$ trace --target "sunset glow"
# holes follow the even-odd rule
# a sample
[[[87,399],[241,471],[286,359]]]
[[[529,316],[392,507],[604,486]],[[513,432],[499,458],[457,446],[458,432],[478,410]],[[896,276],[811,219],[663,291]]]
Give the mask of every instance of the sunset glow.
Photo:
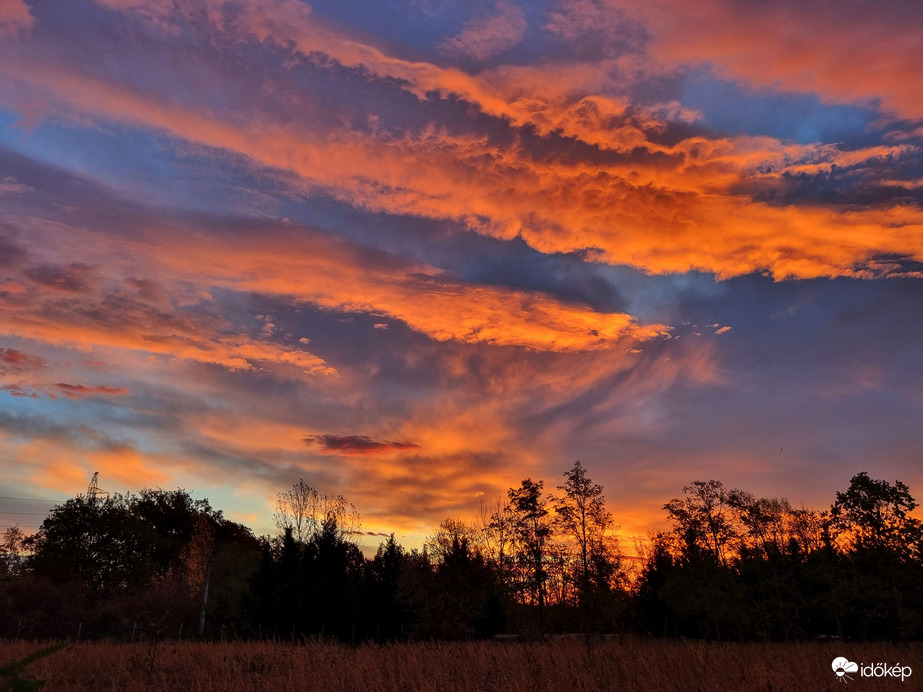
[[[626,539],[664,525],[663,504],[694,479],[711,479],[800,505],[823,507],[859,471],[903,482],[923,494],[920,424],[923,406],[923,6],[915,2],[804,2],[565,0],[306,2],[299,0],[7,0],[0,9],[0,497],[0,525],[38,526],[45,504],[83,492],[94,470],[111,493],[148,487],[187,488],[260,534],[272,532],[273,499],[300,478],[326,493],[345,495],[361,512],[366,550],[390,533],[414,547],[445,517],[470,518],[528,476],[554,487],[577,458],[601,485]]]

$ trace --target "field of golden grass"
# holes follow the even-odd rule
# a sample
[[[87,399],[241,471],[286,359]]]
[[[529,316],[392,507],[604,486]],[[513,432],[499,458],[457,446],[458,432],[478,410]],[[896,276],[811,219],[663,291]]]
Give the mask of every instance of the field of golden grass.
[[[296,645],[266,642],[205,643],[169,642],[122,644],[79,642],[30,663],[22,673],[23,679],[46,680],[45,690],[66,692],[119,690],[250,692],[260,690],[451,691],[640,691],[761,691],[846,690],[831,669],[832,660],[841,655],[858,662],[910,665],[918,678],[905,681],[854,678],[848,690],[920,689],[923,678],[923,644],[902,645],[841,643],[725,644],[628,638],[620,641],[603,641],[555,640],[539,643],[472,642],[345,646],[318,642]],[[0,641],[0,668],[50,644]],[[0,689],[4,689],[10,678],[0,677]]]

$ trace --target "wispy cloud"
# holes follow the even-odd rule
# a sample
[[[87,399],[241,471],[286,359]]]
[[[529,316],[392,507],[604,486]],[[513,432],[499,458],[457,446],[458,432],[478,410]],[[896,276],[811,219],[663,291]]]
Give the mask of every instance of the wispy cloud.
[[[440,46],[443,52],[452,56],[483,61],[505,51],[519,43],[523,38],[526,28],[526,19],[523,10],[516,5],[505,0],[498,0],[496,7],[496,12],[481,16],[468,22],[460,33],[443,41]]]

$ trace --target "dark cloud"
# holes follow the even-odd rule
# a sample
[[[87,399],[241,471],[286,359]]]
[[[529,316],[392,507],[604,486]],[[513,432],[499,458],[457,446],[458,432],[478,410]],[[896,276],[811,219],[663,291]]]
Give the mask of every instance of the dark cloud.
[[[421,448],[416,444],[405,442],[383,441],[376,441],[365,435],[342,435],[327,434],[323,435],[312,435],[304,438],[305,444],[309,446],[318,445],[324,453],[354,456],[373,455]]]
[[[857,266],[857,269],[868,272],[870,276],[887,278],[906,277],[923,278],[923,262],[905,254],[875,254],[865,262]]]
[[[96,283],[94,273],[91,267],[80,263],[72,263],[67,265],[57,265],[45,264],[26,269],[24,274],[38,284],[56,291],[67,293],[85,293],[90,291],[94,288]]]
[[[46,368],[47,364],[45,359],[41,357],[25,353],[16,349],[8,348],[0,348],[0,375],[9,374],[16,374],[24,372],[32,372]]]
[[[15,412],[11,410],[0,410],[0,428],[10,439],[25,440],[32,440],[37,439],[62,441],[68,444],[76,444],[84,442],[88,439],[94,439],[99,434],[87,426],[71,426],[49,416]]]
[[[797,166],[791,170],[769,171],[742,179],[728,190],[733,194],[746,195],[753,199],[775,206],[806,204],[823,205],[844,210],[860,210],[872,208],[888,209],[899,206],[909,210],[923,208],[923,160],[908,160],[896,153],[846,166],[835,163],[814,166],[808,171],[798,170]]]
[[[66,397],[74,399],[80,399],[95,396],[124,396],[130,394],[129,388],[121,387],[112,387],[100,385],[93,386],[77,385],[62,383],[58,383],[55,385]]]
[[[0,234],[0,267],[11,267],[20,263],[25,259],[26,255],[25,251],[10,239]],[[0,233],[2,233],[2,229],[8,224],[0,224]]]

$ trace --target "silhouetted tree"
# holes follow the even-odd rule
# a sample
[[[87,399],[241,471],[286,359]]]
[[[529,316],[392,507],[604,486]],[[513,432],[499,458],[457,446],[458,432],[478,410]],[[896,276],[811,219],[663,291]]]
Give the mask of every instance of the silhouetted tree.
[[[919,548],[921,540],[921,522],[910,514],[918,505],[903,482],[897,481],[893,484],[883,480],[870,479],[867,472],[860,472],[851,478],[849,488],[844,492],[837,492],[831,515],[834,525],[854,548],[867,548],[889,551],[902,560],[920,559]]]
[[[288,491],[278,494],[274,522],[281,532],[291,528],[294,539],[299,542],[306,542],[321,532],[323,522],[328,521],[328,527],[335,526],[341,538],[347,538],[359,530],[360,524],[359,514],[354,505],[346,500],[342,495],[330,495],[319,492],[300,478]]]
[[[359,592],[364,564],[362,553],[354,543],[344,538],[332,515],[328,516],[321,524],[321,530],[315,534],[306,546],[305,581],[303,585],[309,605],[309,630],[306,634],[313,633],[340,638],[345,641],[354,640],[359,602]]]
[[[618,569],[613,548],[614,538],[608,534],[613,525],[612,515],[606,509],[602,486],[591,482],[579,459],[570,470],[564,472],[566,482],[557,488],[565,494],[553,499],[557,523],[563,533],[575,542],[577,549],[577,567],[574,580],[577,585],[578,604],[582,611],[585,631],[589,628],[591,611],[598,615],[606,609],[606,597],[611,593],[612,581]]]
[[[524,568],[524,584],[533,601],[538,607],[539,633],[544,635],[544,618],[547,599],[547,584],[548,576],[546,565],[548,546],[553,533],[546,500],[542,497],[543,481],[534,482],[529,477],[522,481],[520,488],[510,488],[508,495],[518,546],[518,561]]]
[[[459,542],[463,542],[467,546],[474,551],[481,552],[480,535],[476,528],[470,523],[454,518],[445,518],[440,523],[439,528],[424,542],[429,557],[438,564],[443,562]]]
[[[402,587],[402,575],[406,569],[407,559],[406,553],[402,546],[397,543],[392,532],[387,541],[379,545],[376,554],[366,565],[363,595],[364,634],[366,638],[373,638],[377,641],[400,641],[406,629],[409,633],[409,630],[415,618]]]
[[[660,532],[652,535],[649,541],[642,570],[635,587],[635,618],[640,631],[644,633],[666,636],[679,634],[677,627],[676,614],[666,601],[664,588],[675,568],[674,552],[671,548],[672,536]]]
[[[26,536],[18,524],[4,530],[0,543],[0,579],[5,579],[17,576],[21,573],[26,560],[27,552]]]
[[[497,572],[501,584],[510,591],[516,538],[515,516],[508,501],[504,502],[501,498],[497,498],[492,507],[488,508],[481,506],[480,531],[485,557],[492,562]]]
[[[883,480],[871,479],[865,471],[852,476],[849,488],[844,492],[838,492],[830,513],[832,524],[839,534],[838,541],[845,546],[853,567],[850,598],[863,604],[860,619],[862,636],[878,638],[884,636],[904,638],[918,634],[923,630],[923,567],[920,550],[923,537],[921,522],[910,514],[917,506],[907,486],[898,480],[893,484]]]
[[[132,513],[124,496],[114,495],[95,499],[79,496],[68,501],[52,510],[30,542],[33,554],[29,565],[38,576],[47,577],[60,583],[78,581],[84,584],[92,591],[111,591],[138,586],[151,577],[158,551],[154,539],[152,526],[146,525],[142,518]]]
[[[729,502],[731,494],[720,481],[711,480],[707,481],[696,481],[682,488],[686,498],[674,498],[664,506],[669,518],[674,522],[676,531],[690,548],[694,545],[711,553],[719,564],[726,564],[729,541],[735,536],[729,510]]]
[[[240,582],[255,565],[258,544],[247,528],[227,521],[204,500],[194,500],[184,491],[143,490],[139,494],[116,495],[99,498],[80,496],[55,507],[29,542],[33,553],[26,563],[35,587],[44,581],[72,595],[65,609],[51,619],[67,630],[75,617],[86,618],[85,636],[129,627],[158,630],[188,622],[190,634],[202,611],[205,571],[217,558],[220,576],[211,579],[212,604],[219,604],[225,619],[235,618]]]
[[[487,637],[502,631],[506,623],[505,600],[496,568],[471,541],[471,526],[464,522],[448,519],[441,522],[439,530],[427,542],[423,552],[413,552],[407,556],[401,582],[401,597],[414,611],[414,637],[420,639],[466,639]],[[428,549],[432,545],[438,546],[439,553],[433,560]]]

